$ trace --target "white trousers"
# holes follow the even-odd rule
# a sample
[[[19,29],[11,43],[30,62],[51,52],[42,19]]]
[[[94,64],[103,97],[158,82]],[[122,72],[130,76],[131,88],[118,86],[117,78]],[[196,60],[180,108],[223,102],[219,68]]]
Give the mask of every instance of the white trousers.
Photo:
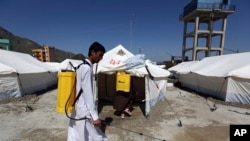
[[[71,119],[69,123],[68,132],[68,136],[67,141],[107,141],[107,137],[106,136],[99,127],[94,126],[91,121],[87,119],[88,120],[78,120],[80,121],[73,120]],[[74,112],[71,114],[75,114],[75,112]],[[75,117],[74,115],[73,117]]]
[[[107,139],[106,135],[102,132],[100,128],[95,126],[90,122],[92,121],[86,120],[76,121],[70,120],[69,126],[68,129],[68,137],[67,141],[107,141]]]

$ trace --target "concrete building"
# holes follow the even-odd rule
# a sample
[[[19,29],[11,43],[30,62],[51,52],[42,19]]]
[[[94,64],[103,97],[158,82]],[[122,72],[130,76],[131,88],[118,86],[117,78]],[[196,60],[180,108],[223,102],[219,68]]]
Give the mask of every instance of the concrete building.
[[[187,52],[191,52],[192,55],[191,60],[198,60],[197,56],[199,52],[203,52],[205,54],[204,57],[208,57],[214,55],[222,55],[223,53],[226,29],[227,20],[227,16],[235,12],[236,5],[230,5],[230,0],[193,0],[185,6],[182,15],[180,15],[180,21],[184,22],[183,42],[182,47],[182,60],[184,61],[187,55]]]
[[[54,47],[50,47],[46,45],[41,49],[34,49],[32,50],[33,54],[34,57],[43,62],[54,62],[56,61],[55,56],[55,49]]]
[[[11,45],[11,41],[8,39],[1,39],[0,37],[0,49],[8,50],[12,50]]]

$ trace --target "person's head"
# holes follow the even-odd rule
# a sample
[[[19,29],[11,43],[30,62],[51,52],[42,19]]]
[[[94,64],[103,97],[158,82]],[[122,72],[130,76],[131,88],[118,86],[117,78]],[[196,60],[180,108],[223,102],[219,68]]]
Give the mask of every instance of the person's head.
[[[102,58],[105,52],[105,49],[103,45],[102,45],[98,42],[94,42],[94,44],[93,42],[89,48],[88,57],[88,59],[93,63],[98,63]]]

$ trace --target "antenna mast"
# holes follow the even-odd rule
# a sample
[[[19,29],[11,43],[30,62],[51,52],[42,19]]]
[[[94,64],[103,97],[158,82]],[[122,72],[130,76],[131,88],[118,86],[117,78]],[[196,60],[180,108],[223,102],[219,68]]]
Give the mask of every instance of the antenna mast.
[[[133,18],[134,14],[132,14],[130,18],[130,51],[132,51],[133,45],[132,39],[133,33]]]

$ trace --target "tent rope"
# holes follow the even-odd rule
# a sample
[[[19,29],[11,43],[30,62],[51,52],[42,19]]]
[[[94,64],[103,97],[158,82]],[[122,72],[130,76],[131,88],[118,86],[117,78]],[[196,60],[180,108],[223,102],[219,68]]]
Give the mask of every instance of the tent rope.
[[[104,119],[106,120],[102,120],[102,124],[109,126],[113,126],[112,127],[120,129],[125,131],[128,132],[140,135],[140,136],[144,136],[157,140],[163,141],[167,141],[168,140],[158,138],[150,135],[145,134],[141,132],[134,131],[126,128],[121,128],[123,127],[116,126],[112,124],[111,123],[113,119],[111,117],[107,117],[107,118]]]
[[[215,111],[217,109],[217,105],[215,101],[213,102],[213,106],[210,106],[208,100],[207,96],[206,98],[206,100],[208,107],[209,107],[211,112]],[[217,95],[221,94],[219,93],[223,91],[222,90],[225,84],[227,77],[225,77],[222,83],[219,88],[220,89],[216,89],[215,94]]]

